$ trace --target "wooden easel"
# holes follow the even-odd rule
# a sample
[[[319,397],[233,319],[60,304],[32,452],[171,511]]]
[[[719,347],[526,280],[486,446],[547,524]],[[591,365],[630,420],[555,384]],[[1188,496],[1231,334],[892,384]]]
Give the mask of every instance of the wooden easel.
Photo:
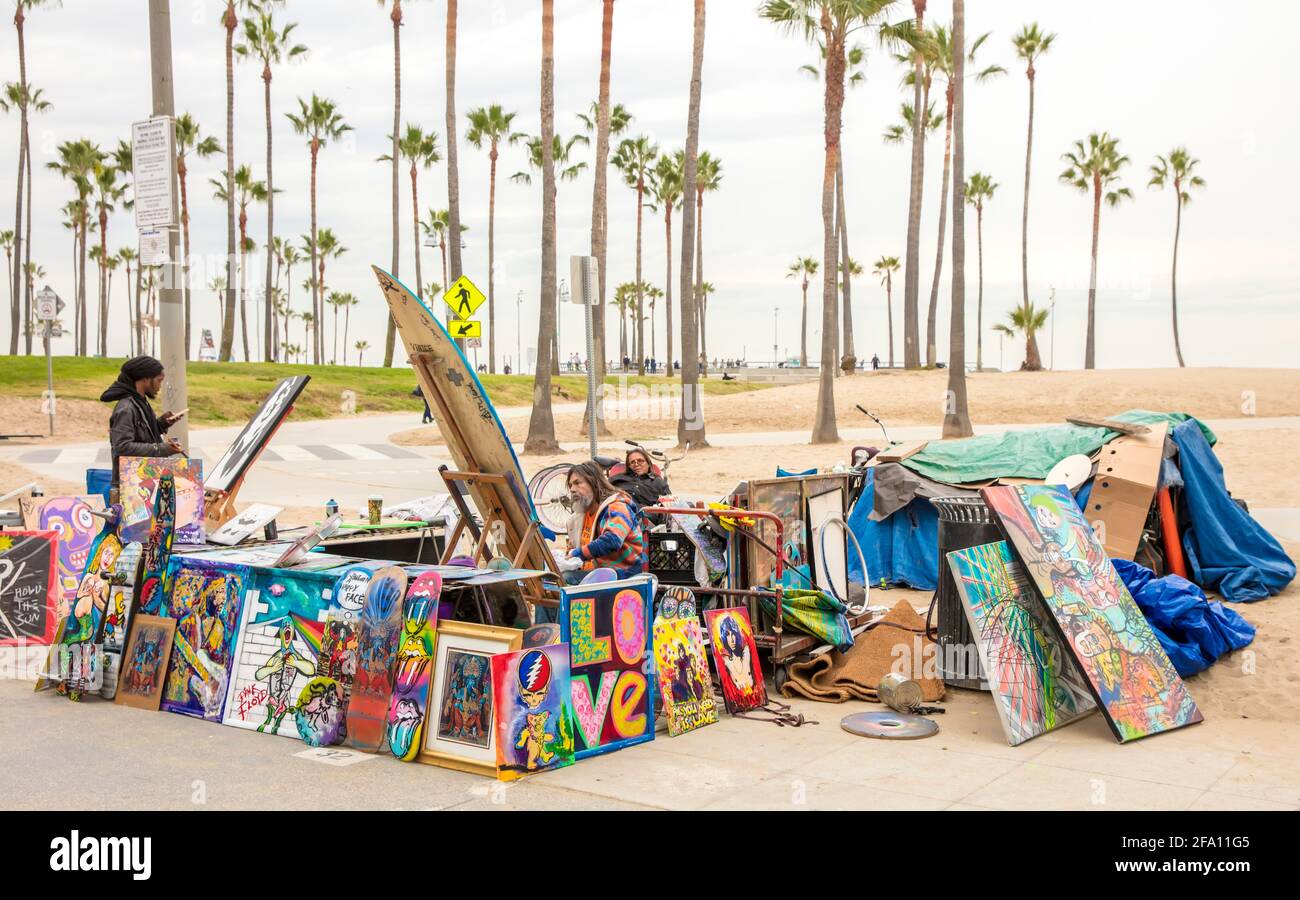
[[[513,566],[541,570],[560,577],[559,570],[536,521],[532,521],[521,535],[506,512],[508,503],[520,508],[522,485],[517,485],[511,473],[482,472],[473,448],[469,444],[442,395],[439,379],[434,377],[433,368],[443,362],[431,353],[415,353],[410,358],[426,398],[431,399],[438,412],[438,423],[449,442],[454,441],[464,463],[462,472],[440,467],[440,474],[460,513],[459,520],[446,542],[441,562],[445,564],[454,554],[454,549],[467,527],[474,541],[473,558],[480,566],[488,561],[488,539],[498,524],[505,532],[505,547]],[[540,578],[520,581],[521,590],[528,601],[538,605],[557,606],[559,601],[547,595]],[[483,519],[482,529],[476,526],[461,494],[461,486],[468,490]]]

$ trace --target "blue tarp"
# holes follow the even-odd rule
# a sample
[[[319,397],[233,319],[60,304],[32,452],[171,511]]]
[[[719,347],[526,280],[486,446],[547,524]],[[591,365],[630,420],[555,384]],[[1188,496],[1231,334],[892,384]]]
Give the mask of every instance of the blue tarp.
[[[1181,520],[1189,524],[1183,535],[1183,546],[1194,581],[1233,602],[1258,600],[1279,593],[1296,576],[1296,567],[1279,542],[1260,525],[1229,495],[1224,482],[1222,466],[1195,422],[1185,422],[1174,429],[1172,436],[1179,449],[1178,462],[1183,481]]]
[[[872,584],[879,585],[882,579],[888,584],[905,584],[920,590],[937,590],[938,560],[938,513],[928,500],[918,497],[882,521],[874,522],[869,519],[874,503],[874,469],[868,468],[865,475],[863,489],[847,519],[847,524],[861,546]],[[856,552],[848,553],[848,575],[851,582],[863,583],[863,572]]]
[[[1186,677],[1206,669],[1224,654],[1247,646],[1254,638],[1257,629],[1219,601],[1209,602],[1199,586],[1176,575],[1155,579],[1153,571],[1135,563],[1117,558],[1114,566],[1156,634],[1179,675]]]

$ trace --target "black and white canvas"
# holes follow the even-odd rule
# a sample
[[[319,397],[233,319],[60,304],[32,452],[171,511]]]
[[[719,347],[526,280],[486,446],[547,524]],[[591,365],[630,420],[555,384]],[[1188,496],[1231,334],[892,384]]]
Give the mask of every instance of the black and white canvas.
[[[239,481],[266,444],[310,379],[308,374],[283,379],[266,399],[256,415],[243,430],[216,465],[206,480],[205,486],[212,491],[228,491]]]

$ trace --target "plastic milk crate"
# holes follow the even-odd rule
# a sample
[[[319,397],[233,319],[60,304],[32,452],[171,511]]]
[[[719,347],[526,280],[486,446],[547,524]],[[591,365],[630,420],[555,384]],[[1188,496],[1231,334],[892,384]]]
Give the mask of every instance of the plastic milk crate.
[[[665,584],[686,585],[695,585],[696,581],[694,572],[695,548],[685,535],[679,532],[647,532],[649,571]]]

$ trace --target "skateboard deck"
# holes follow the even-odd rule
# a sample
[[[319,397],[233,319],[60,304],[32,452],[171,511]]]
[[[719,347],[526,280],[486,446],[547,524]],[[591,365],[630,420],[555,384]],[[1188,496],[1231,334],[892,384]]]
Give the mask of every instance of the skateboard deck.
[[[407,585],[408,574],[399,567],[391,566],[378,570],[371,579],[362,610],[357,642],[357,660],[352,692],[346,711],[347,744],[355,749],[378,753],[386,743],[386,726],[393,685],[393,672],[399,636],[402,630],[403,600]]]
[[[174,537],[175,515],[175,486],[173,476],[164,473],[160,478],[154,501],[154,514],[148,538],[141,554],[138,574],[135,580],[135,595],[132,608],[145,615],[165,615],[163,609],[163,582],[170,556]]]
[[[325,626],[316,668],[316,677],[309,680],[300,696],[296,714],[296,722],[300,735],[309,746],[319,747],[341,743],[346,737],[346,713],[356,669],[356,627],[337,609],[330,613]]]
[[[429,684],[432,675],[434,645],[438,603],[442,585],[441,576],[435,572],[426,572],[418,576],[407,595],[400,648],[397,654],[392,701],[389,708],[387,736],[390,749],[399,760],[410,761],[416,759],[419,753],[427,712]]]
[[[111,525],[105,525],[91,549],[74,598],[66,616],[60,624],[59,639],[54,648],[58,655],[57,670],[58,675],[57,692],[78,701],[85,692],[98,692],[102,686],[102,628],[107,609],[112,575],[123,546]]]

